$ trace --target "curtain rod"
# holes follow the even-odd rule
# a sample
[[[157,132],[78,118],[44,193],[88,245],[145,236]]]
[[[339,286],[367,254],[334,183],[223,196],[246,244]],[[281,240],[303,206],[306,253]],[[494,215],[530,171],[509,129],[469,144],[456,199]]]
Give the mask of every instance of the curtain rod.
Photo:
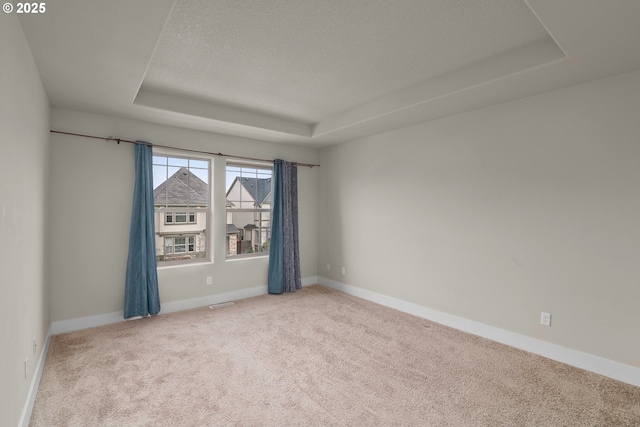
[[[225,157],[233,159],[244,160],[267,162],[273,162],[273,159],[263,159],[248,157],[231,155],[220,153],[210,152],[204,151],[170,146],[157,144],[149,143],[150,146],[165,148],[195,153],[211,155],[221,157]],[[74,133],[50,130],[51,133],[55,133],[83,137],[103,140],[106,142],[116,142],[120,145],[120,142],[134,144],[138,144],[138,142],[124,139],[110,137],[101,137],[83,134]],[[311,168],[320,166],[319,164],[315,164],[296,162],[292,162],[297,165]]]

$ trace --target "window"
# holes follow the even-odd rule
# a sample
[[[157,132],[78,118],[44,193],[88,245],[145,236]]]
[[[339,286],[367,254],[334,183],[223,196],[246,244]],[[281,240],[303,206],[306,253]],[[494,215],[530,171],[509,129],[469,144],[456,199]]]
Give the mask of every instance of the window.
[[[195,212],[176,212],[170,211],[165,213],[165,224],[175,224],[196,223],[197,216]]]
[[[170,237],[164,236],[164,252],[165,256],[174,254],[195,253],[195,248],[196,236],[174,236]]]
[[[226,250],[227,258],[259,256],[268,255],[271,230],[272,178],[272,164],[249,165],[231,162],[227,162],[226,173],[226,201],[227,223]]]
[[[154,196],[156,239],[156,256],[159,266],[166,265],[210,261],[210,255],[208,248],[210,212],[210,159],[172,156],[155,153],[153,161]]]

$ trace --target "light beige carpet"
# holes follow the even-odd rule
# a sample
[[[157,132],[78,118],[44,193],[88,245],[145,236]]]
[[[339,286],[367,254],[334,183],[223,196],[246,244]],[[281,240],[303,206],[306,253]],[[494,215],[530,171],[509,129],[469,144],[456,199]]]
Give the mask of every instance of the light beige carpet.
[[[31,426],[435,426],[640,426],[640,388],[628,385],[412,316],[320,286],[310,286],[292,294],[259,297],[238,301],[235,305],[212,310],[208,307],[53,336],[31,420]]]

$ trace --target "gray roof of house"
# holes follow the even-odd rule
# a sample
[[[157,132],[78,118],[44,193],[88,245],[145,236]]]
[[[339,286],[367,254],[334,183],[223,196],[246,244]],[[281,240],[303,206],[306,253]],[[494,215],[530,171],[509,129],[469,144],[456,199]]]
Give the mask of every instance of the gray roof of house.
[[[227,224],[226,227],[226,233],[229,234],[233,234],[238,233],[239,229],[233,224]]]
[[[261,205],[266,202],[271,202],[271,197],[272,182],[271,178],[258,178],[240,177],[236,177],[236,180],[238,180],[250,194],[254,200],[257,205]]]
[[[182,167],[154,190],[154,205],[159,206],[207,206],[209,192],[209,188],[207,184],[191,172],[186,167]]]

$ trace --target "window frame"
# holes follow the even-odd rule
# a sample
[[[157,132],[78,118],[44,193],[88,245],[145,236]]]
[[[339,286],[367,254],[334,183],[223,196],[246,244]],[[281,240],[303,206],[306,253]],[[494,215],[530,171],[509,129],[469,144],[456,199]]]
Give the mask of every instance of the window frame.
[[[199,208],[195,206],[163,206],[154,205],[156,247],[157,269],[180,266],[199,265],[213,262],[213,240],[212,231],[213,227],[214,191],[213,179],[214,157],[203,154],[185,154],[179,151],[153,147],[153,158],[154,173],[156,166],[166,167],[165,180],[158,184],[154,183],[154,189],[167,179],[173,175],[169,168],[178,166],[170,166],[170,159],[177,159],[186,160],[189,169],[193,168],[201,170],[205,168],[190,166],[189,160],[207,163],[207,182],[208,187],[207,200],[207,207]],[[204,256],[187,259],[172,260],[166,261],[160,259],[167,255],[173,257],[182,255],[197,254],[199,249],[198,236],[203,235],[204,243],[200,251],[204,252]],[[175,237],[185,239],[184,252],[175,252]],[[172,254],[166,253],[166,238],[173,238]],[[159,165],[156,161],[156,157],[167,158],[168,165]],[[186,215],[186,222],[176,222],[176,216],[180,213]],[[199,226],[197,229],[180,230],[180,227]],[[200,214],[204,214],[204,221],[199,218]],[[167,215],[171,216],[171,220],[167,222]],[[192,236],[194,243],[189,243]],[[190,246],[193,246],[193,251],[189,251]],[[193,222],[189,221],[193,215]],[[162,227],[171,227],[163,230]]]
[[[261,251],[229,255],[229,234],[226,235],[224,252],[226,261],[230,261],[246,259],[265,258],[269,257],[268,243],[270,242],[272,225],[271,223],[272,213],[272,199],[269,208],[236,208],[228,206],[226,202],[231,187],[225,191],[225,222],[227,222],[229,217],[229,212],[233,217],[233,213],[254,213],[254,221],[259,221],[259,223],[268,222],[266,238],[266,242],[260,243],[261,247],[267,243],[267,247]],[[244,161],[238,161],[228,158],[225,162],[225,175],[231,173],[228,169],[230,166],[242,169],[265,170],[270,171],[269,179],[271,180],[271,188],[269,194],[273,195],[273,171],[274,167],[273,163]],[[247,228],[239,228],[243,235],[245,234]],[[268,215],[267,219],[262,218],[263,213]],[[260,218],[255,218],[256,213]],[[258,174],[253,177],[259,178]],[[250,236],[253,238],[253,231]],[[262,236],[262,230],[259,234]],[[225,189],[227,184],[225,181]]]

